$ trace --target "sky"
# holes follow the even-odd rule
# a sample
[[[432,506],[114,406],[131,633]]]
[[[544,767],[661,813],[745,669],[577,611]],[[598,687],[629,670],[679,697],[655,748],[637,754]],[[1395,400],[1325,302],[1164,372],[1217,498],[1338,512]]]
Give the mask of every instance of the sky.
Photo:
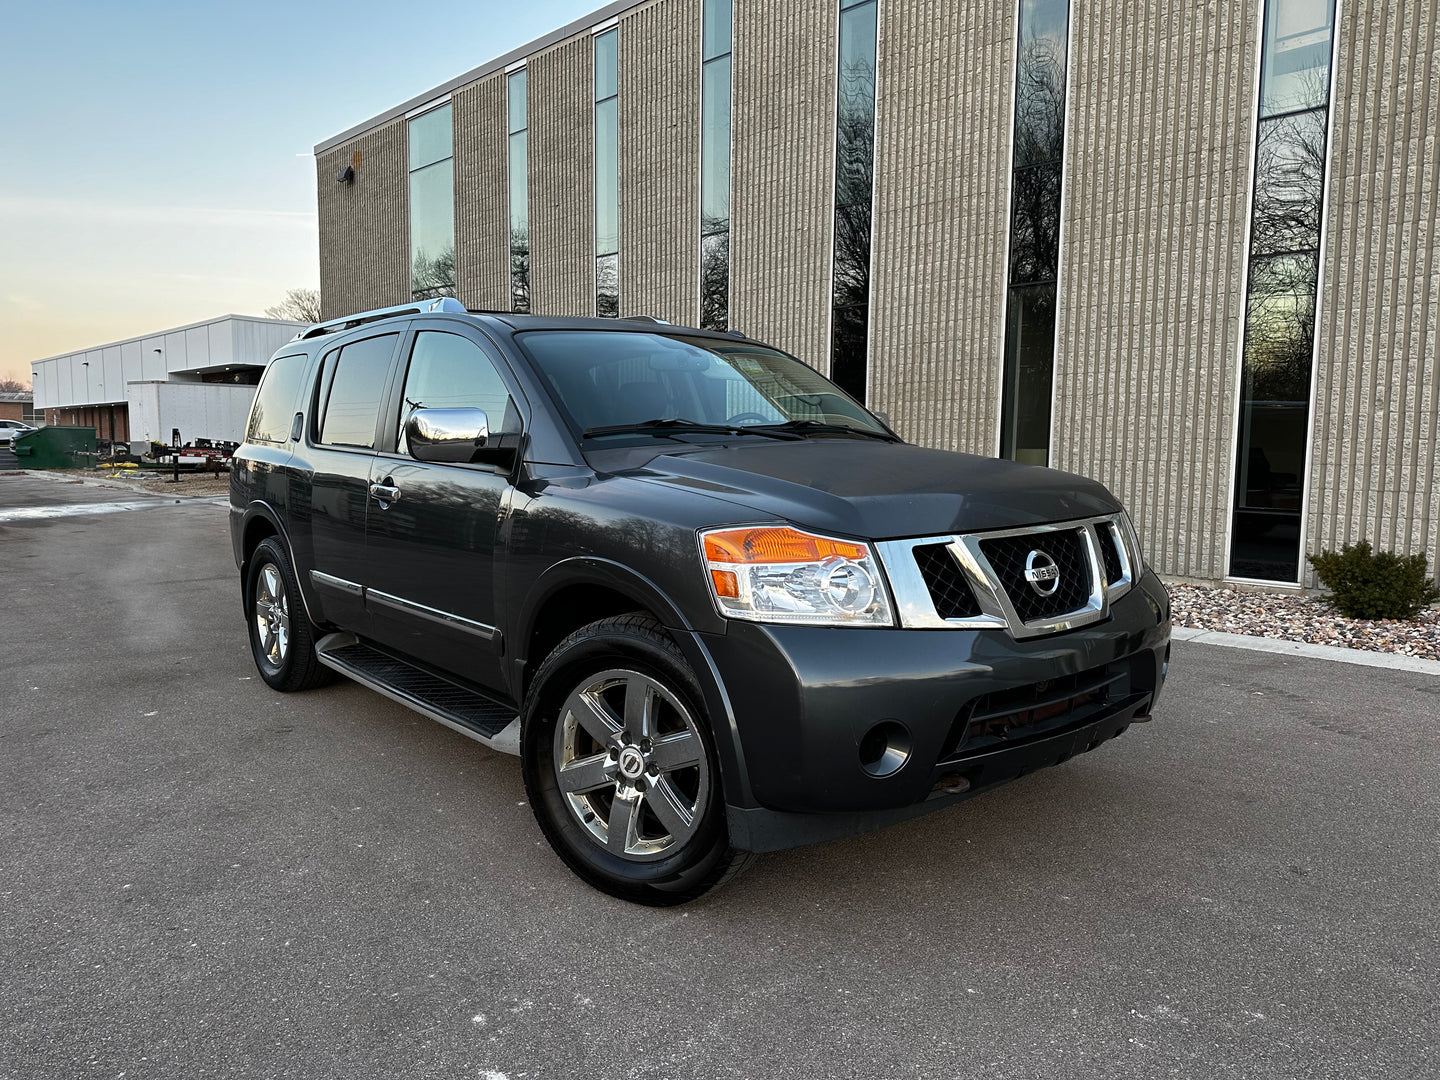
[[[0,0],[0,305],[0,375],[30,384],[29,361],[230,313],[260,315],[290,288],[319,286],[313,145],[604,5],[604,0],[529,0],[525,3],[433,0],[422,7],[358,0],[349,3],[257,0],[233,4]]]

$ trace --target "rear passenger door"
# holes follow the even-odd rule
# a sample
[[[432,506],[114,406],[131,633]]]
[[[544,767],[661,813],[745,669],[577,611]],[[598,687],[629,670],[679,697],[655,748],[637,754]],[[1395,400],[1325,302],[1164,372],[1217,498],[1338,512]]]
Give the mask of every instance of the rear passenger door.
[[[363,598],[367,570],[365,527],[370,505],[369,484],[382,410],[402,332],[393,331],[349,341],[325,354],[317,385],[308,453],[314,471],[310,481],[309,526],[313,564],[309,582],[320,599],[325,619],[347,631],[368,634],[369,622]]]
[[[416,408],[481,408],[487,413],[491,445],[517,446],[523,426],[523,396],[498,351],[481,334],[458,323],[420,324],[407,340],[383,426],[383,443],[372,464],[371,483],[396,496],[382,502],[372,497],[368,517],[366,583],[370,634],[375,640],[488,688],[500,689],[502,643],[496,606],[495,569],[499,532],[512,495],[508,468],[493,464],[443,464],[422,462],[409,455],[403,423]]]

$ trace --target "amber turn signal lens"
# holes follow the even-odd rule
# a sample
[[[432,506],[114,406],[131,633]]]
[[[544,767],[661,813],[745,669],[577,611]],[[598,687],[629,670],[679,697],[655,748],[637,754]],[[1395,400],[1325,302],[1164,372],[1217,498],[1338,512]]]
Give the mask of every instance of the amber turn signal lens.
[[[836,556],[853,560],[864,559],[869,552],[865,545],[807,534],[788,527],[761,527],[729,530],[707,534],[704,539],[705,554],[707,561],[723,563],[796,563],[817,562]]]
[[[717,596],[728,598],[739,598],[738,580],[734,572],[725,570],[712,569],[711,574],[714,590]]]

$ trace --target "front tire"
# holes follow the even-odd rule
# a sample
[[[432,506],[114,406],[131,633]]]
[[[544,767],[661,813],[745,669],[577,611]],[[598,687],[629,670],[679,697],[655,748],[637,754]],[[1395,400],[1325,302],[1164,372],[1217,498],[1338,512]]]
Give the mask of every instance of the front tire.
[[[730,848],[718,764],[698,683],[673,640],[651,616],[633,613],[592,623],[569,636],[547,657],[536,676],[523,723],[521,753],[527,792],[539,825],[553,849],[576,874],[600,891],[641,905],[670,906],[691,901],[735,877],[754,857]]]
[[[264,681],[274,689],[285,692],[310,689],[331,681],[334,672],[319,663],[315,648],[316,628],[309,621],[294,572],[283,548],[275,538],[267,538],[259,543],[251,557],[245,584],[245,606],[253,659]]]

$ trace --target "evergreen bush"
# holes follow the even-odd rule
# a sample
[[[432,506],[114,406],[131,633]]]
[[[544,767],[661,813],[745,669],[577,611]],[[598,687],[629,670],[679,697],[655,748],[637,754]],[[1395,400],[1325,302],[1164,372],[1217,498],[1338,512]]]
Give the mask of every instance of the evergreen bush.
[[[1428,558],[1423,554],[1403,557],[1387,551],[1375,552],[1367,540],[1353,545],[1345,545],[1340,552],[1326,551],[1308,558],[1320,581],[1331,593],[1330,602],[1342,614],[1350,618],[1414,620],[1420,612],[1440,598],[1440,590],[1428,574]]]

